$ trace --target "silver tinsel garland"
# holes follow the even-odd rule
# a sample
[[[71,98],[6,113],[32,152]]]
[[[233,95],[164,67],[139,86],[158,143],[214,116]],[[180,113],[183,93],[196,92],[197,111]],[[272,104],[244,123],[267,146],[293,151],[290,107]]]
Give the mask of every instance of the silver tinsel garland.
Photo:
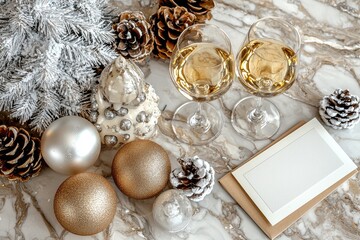
[[[0,110],[10,111],[12,118],[17,118],[23,123],[29,121],[30,126],[41,133],[53,120],[65,115],[83,115],[86,111],[85,107],[88,101],[88,93],[96,80],[94,68],[107,64],[118,55],[110,48],[115,36],[111,31],[111,17],[107,8],[107,0],[72,0],[68,1],[48,0],[1,0],[0,5]]]

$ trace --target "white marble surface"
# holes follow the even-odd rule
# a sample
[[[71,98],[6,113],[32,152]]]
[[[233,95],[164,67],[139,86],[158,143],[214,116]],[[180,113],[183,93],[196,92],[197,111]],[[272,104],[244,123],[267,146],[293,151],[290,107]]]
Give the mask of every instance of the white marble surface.
[[[284,1],[280,0],[266,1],[255,0],[251,1],[219,0],[214,10],[212,23],[218,25],[227,32],[231,39],[234,51],[238,50],[246,32],[251,24],[259,18],[267,16],[277,16],[285,18],[300,28],[303,39],[303,51],[301,57],[300,73],[296,83],[286,93],[271,99],[280,109],[282,120],[281,128],[274,138],[299,121],[319,117],[318,112],[319,101],[323,95],[331,93],[336,88],[349,88],[352,94],[360,95],[360,0],[318,0]],[[39,176],[24,184],[13,184],[0,177],[0,239],[165,239],[215,239],[245,239],[258,240],[267,238],[257,226],[221,187],[217,182],[213,192],[200,203],[193,203],[194,213],[191,224],[183,231],[175,234],[166,233],[155,225],[151,216],[151,207],[154,199],[142,201],[130,199],[117,190],[118,200],[116,216],[112,224],[103,232],[91,237],[80,237],[63,230],[55,218],[53,210],[53,202],[55,191],[66,177],[46,168]],[[147,78],[160,96],[160,109],[165,109],[160,122],[157,136],[153,139],[167,150],[171,158],[173,168],[178,166],[176,158],[185,155],[191,156],[197,154],[211,163],[215,169],[217,179],[242,162],[240,147],[245,146],[251,149],[254,153],[273,140],[254,141],[245,140],[234,131],[229,121],[229,112],[237,100],[248,95],[236,80],[228,93],[223,96],[222,105],[219,100],[212,103],[224,112],[226,123],[222,133],[218,139],[209,145],[201,147],[193,147],[180,144],[176,141],[169,127],[169,117],[175,108],[187,100],[175,88],[170,81],[167,63],[151,60],[151,75]],[[360,239],[360,173],[343,185],[284,232],[278,239]],[[353,130],[335,130],[326,128],[356,164],[360,165],[360,123]],[[104,152],[97,163],[89,170],[104,175],[114,186],[110,173],[113,152]]]

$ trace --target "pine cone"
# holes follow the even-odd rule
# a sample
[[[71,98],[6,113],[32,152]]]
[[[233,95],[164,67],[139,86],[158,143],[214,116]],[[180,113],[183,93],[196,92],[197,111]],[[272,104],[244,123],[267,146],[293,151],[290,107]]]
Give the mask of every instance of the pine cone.
[[[114,43],[116,51],[126,58],[131,59],[135,61],[141,61],[152,52],[154,45],[154,35],[151,29],[151,25],[147,22],[145,17],[143,13],[139,11],[123,11],[119,16],[119,21],[113,24],[113,28],[116,32],[117,36]]]
[[[4,176],[11,180],[18,180],[23,182],[27,181],[32,177],[37,176],[40,172],[43,162],[40,149],[40,140],[37,138],[32,138],[27,131],[21,128],[19,129],[15,127],[8,127],[4,125],[0,125],[0,176]]]
[[[326,96],[321,100],[320,105],[319,113],[325,124],[332,127],[335,129],[353,128],[355,124],[359,122],[360,118],[359,116],[360,110],[359,97],[350,94],[348,90],[336,89],[333,94]]]
[[[213,0],[160,0],[159,5],[162,6],[174,7],[179,6],[185,7],[188,11],[196,15],[197,19],[196,21],[199,23],[203,23],[207,20],[210,20],[212,17],[211,10],[214,8],[215,4]]]
[[[154,33],[155,37],[155,44],[153,52],[155,56],[157,56],[163,59],[166,59],[170,57],[175,47],[177,40],[179,36],[187,27],[192,25],[195,23],[196,17],[195,15],[189,12],[183,7],[177,7],[171,8],[164,6],[158,9],[157,13],[151,16],[151,21],[152,29]]]
[[[203,200],[204,197],[210,193],[214,185],[214,169],[210,166],[208,162],[199,158],[197,155],[192,158],[187,158],[185,159],[181,158],[178,160],[181,165],[181,168],[177,168],[173,170],[170,174],[170,181],[173,187],[175,188],[184,190],[185,195],[190,199],[197,202]]]

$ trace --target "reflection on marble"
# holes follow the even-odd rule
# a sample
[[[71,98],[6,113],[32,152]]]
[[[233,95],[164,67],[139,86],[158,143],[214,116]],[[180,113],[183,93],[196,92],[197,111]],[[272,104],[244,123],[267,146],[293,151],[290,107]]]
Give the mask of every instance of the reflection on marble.
[[[265,1],[255,0],[249,1],[219,0],[213,12],[214,19],[210,22],[225,30],[231,38],[234,52],[238,50],[250,25],[259,18],[267,16],[279,16],[287,19],[299,28],[303,37],[303,51],[301,57],[300,73],[297,82],[286,93],[271,99],[280,109],[282,120],[282,125],[275,138],[291,126],[301,120],[309,120],[314,117],[318,117],[318,104],[323,95],[331,93],[336,88],[349,88],[352,94],[360,95],[360,2],[356,0],[281,0]],[[194,213],[191,224],[183,231],[173,234],[166,233],[155,225],[152,218],[151,209],[154,199],[139,201],[128,198],[117,190],[118,198],[117,212],[113,223],[103,232],[91,237],[80,237],[82,239],[216,239],[267,239],[265,235],[223,189],[217,182],[212,193],[199,203],[193,203]],[[153,59],[150,63],[152,73],[147,79],[154,87],[160,97],[160,109],[164,109],[159,124],[158,134],[153,140],[163,146],[169,153],[173,168],[178,166],[175,158],[186,155],[191,156],[195,154],[211,162],[219,178],[243,161],[241,154],[241,147],[247,147],[255,153],[273,139],[258,141],[249,141],[236,134],[230,125],[229,114],[232,107],[238,99],[248,95],[236,81],[230,90],[221,100],[212,102],[224,112],[226,123],[223,132],[217,140],[207,146],[197,147],[183,145],[175,140],[168,121],[176,107],[187,100],[174,89],[169,78],[167,64]],[[15,184],[0,178],[0,239],[81,239],[62,229],[55,217],[52,209],[54,195],[58,187],[66,177],[58,174],[47,168],[39,176],[24,184]],[[360,173],[343,185],[284,232],[278,239],[360,239]],[[360,124],[351,130],[335,130],[326,128],[356,164],[360,165]],[[98,162],[89,170],[104,175],[115,188],[110,174],[111,162],[115,152],[103,152]],[[141,5],[151,1],[134,1]],[[113,0],[120,6],[121,1]],[[125,5],[132,1],[124,1]]]

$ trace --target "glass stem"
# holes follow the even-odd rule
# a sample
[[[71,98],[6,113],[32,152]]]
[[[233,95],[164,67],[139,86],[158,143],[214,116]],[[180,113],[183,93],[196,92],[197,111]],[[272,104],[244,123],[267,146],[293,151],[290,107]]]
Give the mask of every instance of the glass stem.
[[[198,108],[196,112],[188,118],[188,123],[191,127],[193,131],[197,133],[202,134],[206,133],[211,127],[210,121],[208,119],[204,110],[203,109],[203,104],[200,102],[198,102]]]
[[[262,110],[262,98],[260,97],[255,97],[256,103],[255,109],[251,110],[248,114],[248,120],[252,122],[257,123],[266,124],[266,112]]]

